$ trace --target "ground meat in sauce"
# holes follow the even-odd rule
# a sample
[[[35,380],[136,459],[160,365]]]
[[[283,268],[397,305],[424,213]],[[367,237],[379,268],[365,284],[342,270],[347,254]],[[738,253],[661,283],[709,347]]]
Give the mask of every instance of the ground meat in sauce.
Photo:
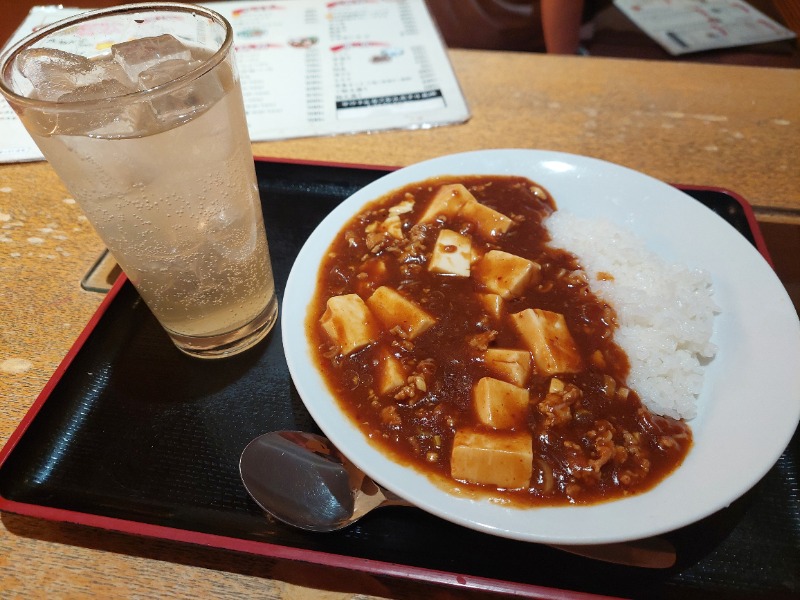
[[[473,390],[481,379],[498,375],[486,365],[487,349],[521,349],[520,334],[509,323],[509,316],[533,308],[563,315],[581,364],[580,371],[546,374],[535,361],[521,386],[528,391],[523,416],[506,428],[510,435],[530,436],[531,455],[530,478],[524,486],[485,485],[459,482],[519,505],[590,503],[648,490],[681,463],[691,444],[691,433],[686,423],[650,414],[625,382],[629,367],[625,353],[612,341],[616,313],[594,295],[574,255],[549,247],[543,220],[556,206],[546,191],[524,177],[472,176],[430,180],[410,185],[370,204],[342,229],[320,268],[317,292],[306,325],[317,352],[318,365],[336,398],[362,430],[396,459],[441,480],[450,478],[455,432],[465,429],[492,434],[494,429],[476,417]],[[470,277],[452,276],[428,270],[432,251],[442,228],[472,240],[473,261],[494,250],[509,253],[539,265],[535,282],[503,300],[500,314],[487,309],[485,287]],[[320,323],[329,297],[355,295],[366,302],[380,288],[391,288],[436,320],[419,334],[400,324],[371,331],[371,342],[345,355]],[[459,213],[419,222],[432,198],[443,185],[462,183],[480,204],[508,217],[503,234],[487,236],[474,221]],[[404,378],[387,393],[380,393],[387,359]],[[442,253],[457,252],[457,246],[443,245]]]

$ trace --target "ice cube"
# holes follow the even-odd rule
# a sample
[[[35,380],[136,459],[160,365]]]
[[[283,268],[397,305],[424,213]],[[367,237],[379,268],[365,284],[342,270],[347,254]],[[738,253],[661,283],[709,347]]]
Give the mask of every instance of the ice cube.
[[[91,67],[91,61],[83,56],[69,53],[65,51],[51,48],[32,48],[22,51],[16,59],[16,63],[20,71],[35,85],[41,83],[54,73],[66,75],[73,75],[88,71]]]
[[[143,136],[157,129],[158,126],[151,109],[146,103],[137,103],[117,108],[114,114],[107,113],[105,119],[97,121],[96,125],[90,132],[92,136],[105,138],[114,137],[138,137]]]
[[[91,69],[76,79],[76,83],[82,86],[100,82],[104,80],[114,80],[128,87],[129,92],[137,91],[137,87],[135,81],[131,81],[122,67],[108,55],[101,58],[96,58],[91,60]]]
[[[259,242],[259,230],[256,225],[257,217],[251,214],[250,219],[246,217],[234,220],[226,227],[222,227],[211,236],[209,240],[223,265],[227,268],[232,264],[247,262],[257,250]]]
[[[33,87],[31,96],[42,100],[53,101],[76,87],[75,79],[91,69],[91,62],[88,58],[52,48],[31,48],[20,53],[16,61],[16,66],[25,78],[29,80]]]
[[[176,60],[190,61],[192,57],[190,49],[169,33],[158,36],[142,38],[114,45],[111,48],[113,59],[123,67],[131,81],[137,81],[140,73],[159,63],[170,60]]]
[[[154,129],[157,125],[149,103],[133,100],[112,106],[98,105],[91,110],[81,111],[66,111],[58,115],[57,121],[53,133],[64,135],[90,135],[98,137],[136,137]],[[87,101],[120,96],[131,93],[130,87],[116,80],[103,80],[103,81],[79,87],[59,97],[58,102],[68,102]]]
[[[92,59],[53,48],[34,48],[21,52],[17,60],[17,68],[33,87],[32,97],[54,102],[73,92],[86,95],[78,89],[100,84],[105,80],[113,80],[125,86],[126,91],[118,90],[114,95],[129,93],[136,90],[120,66],[109,58],[100,57]],[[83,99],[96,99],[103,96],[97,96],[95,92],[91,92],[94,98],[79,98]]]
[[[146,104],[139,103],[110,109],[104,109],[80,112],[66,112],[56,115],[48,134],[55,135],[90,136],[100,138],[140,137],[153,128],[154,119],[151,112]]]
[[[224,94],[224,90],[216,71],[212,71],[203,74],[186,85],[168,94],[156,95],[151,100],[152,107],[158,119],[165,124],[181,122],[191,115],[202,112],[217,102]],[[188,62],[172,60],[152,67],[139,76],[140,88],[146,89],[165,83],[190,71],[201,64],[200,60]]]
[[[80,86],[58,97],[58,102],[73,102],[80,101],[95,100],[120,96],[131,93],[131,88],[115,79],[107,79],[101,81]]]
[[[166,61],[156,64],[141,72],[138,77],[138,88],[141,90],[148,90],[178,78],[194,69],[201,64],[201,61],[187,61],[179,59],[171,59]]]

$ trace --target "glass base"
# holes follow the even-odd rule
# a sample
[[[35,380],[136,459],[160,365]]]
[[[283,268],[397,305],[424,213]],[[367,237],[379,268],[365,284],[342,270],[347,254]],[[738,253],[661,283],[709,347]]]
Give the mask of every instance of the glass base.
[[[254,346],[266,337],[276,323],[278,314],[278,304],[277,297],[273,296],[264,310],[251,322],[231,332],[214,336],[198,337],[184,336],[168,331],[170,337],[179,350],[192,357],[204,359],[214,359],[230,357],[245,351]]]

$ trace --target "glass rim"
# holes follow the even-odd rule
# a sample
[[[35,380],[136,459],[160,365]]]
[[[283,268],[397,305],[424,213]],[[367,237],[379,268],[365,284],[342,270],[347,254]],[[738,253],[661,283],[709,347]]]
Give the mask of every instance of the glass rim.
[[[56,21],[29,34],[0,53],[0,95],[4,96],[9,103],[31,108],[61,112],[84,111],[91,106],[101,106],[105,108],[111,108],[170,93],[210,71],[225,59],[233,44],[233,29],[229,21],[219,13],[213,10],[199,5],[174,2],[143,2],[85,11]],[[225,30],[225,37],[218,49],[199,66],[176,78],[149,89],[135,91],[127,94],[96,99],[63,102],[26,97],[16,92],[7,85],[5,75],[7,69],[11,68],[20,52],[31,45],[55,32],[85,21],[109,16],[150,12],[166,12],[169,11],[193,14],[198,14],[222,25]]]

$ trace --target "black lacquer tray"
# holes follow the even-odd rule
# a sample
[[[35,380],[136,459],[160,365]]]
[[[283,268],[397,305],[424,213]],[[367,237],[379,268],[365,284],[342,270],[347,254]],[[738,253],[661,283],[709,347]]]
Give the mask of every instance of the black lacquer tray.
[[[590,594],[655,598],[662,597],[797,597],[800,592],[800,493],[797,476],[800,459],[800,435],[796,435],[778,463],[749,493],[727,508],[698,523],[666,535],[678,547],[678,565],[666,571],[621,567],[584,559],[543,546],[497,538],[454,525],[415,509],[391,508],[375,512],[344,532],[312,535],[267,519],[245,493],[238,475],[238,457],[247,442],[264,431],[283,429],[318,431],[292,384],[283,354],[279,324],[264,343],[241,356],[219,361],[197,361],[177,352],[129,282],[120,278],[0,455],[0,510],[135,534],[192,543],[284,559],[297,560],[465,588],[562,598]],[[256,163],[279,297],[299,248],[322,218],[343,199],[389,170],[385,168],[260,160]],[[730,191],[677,186],[722,216],[767,256],[749,205]]]

